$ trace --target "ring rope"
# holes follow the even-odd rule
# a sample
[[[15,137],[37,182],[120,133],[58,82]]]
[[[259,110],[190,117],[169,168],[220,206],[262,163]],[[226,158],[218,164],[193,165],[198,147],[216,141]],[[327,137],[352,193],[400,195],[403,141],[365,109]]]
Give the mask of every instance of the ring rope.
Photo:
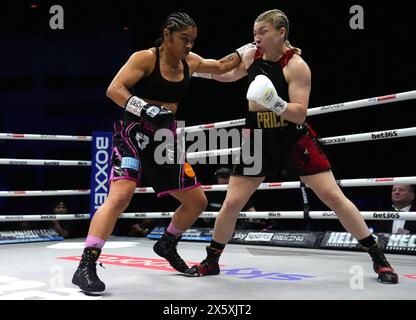
[[[407,100],[416,99],[416,90],[394,94],[346,102],[313,108],[307,110],[307,116],[311,116],[315,115],[359,108],[390,103]],[[11,133],[0,133],[0,139],[31,140],[46,140],[69,141],[92,141],[92,136],[76,136],[54,135],[19,134]],[[245,119],[238,119],[234,120],[192,126],[178,129],[178,133],[182,131],[189,132],[195,132],[217,128],[225,128],[235,126],[241,126],[245,124]]]
[[[348,179],[337,180],[338,186],[343,187],[387,186],[397,184],[416,184],[416,176],[410,176],[406,177],[376,178]],[[90,195],[90,189],[79,189],[77,190],[56,190],[20,191],[0,191],[0,197],[16,197],[39,196],[51,196],[74,195]],[[295,182],[275,182],[261,183],[257,190],[293,189],[301,188],[301,184],[299,181]],[[215,185],[201,185],[205,192],[226,191],[228,185],[222,185],[219,184]],[[135,194],[151,193],[155,193],[152,187],[140,187],[135,190]]]
[[[77,160],[54,160],[32,159],[19,159],[4,158],[0,159],[0,165],[26,165],[49,166],[83,166],[83,167],[87,166],[91,166],[91,161]]]
[[[348,143],[389,139],[407,137],[416,135],[416,127],[410,127],[412,128],[397,129],[373,132],[348,135],[323,138],[319,139],[324,145],[328,145]],[[4,158],[0,160],[0,165],[33,165],[56,166],[90,166],[92,161],[74,160],[50,160],[28,159],[11,159]],[[235,148],[192,152],[186,153],[187,159],[196,159],[206,157],[225,156],[239,154],[241,149],[239,146]]]
[[[80,214],[63,214],[19,215],[0,215],[0,222],[31,221],[71,220],[88,220],[91,214],[85,213]],[[248,212],[244,211],[239,214],[238,218],[243,219],[304,219],[304,211],[259,211],[255,212],[249,211]],[[377,211],[360,211],[361,214],[365,220],[389,220],[402,219],[416,221],[416,212]],[[128,219],[149,218],[157,219],[166,218],[171,218],[175,212],[134,212],[132,213],[122,213],[120,218]],[[333,211],[309,211],[309,218],[316,219],[338,219],[336,215]],[[198,217],[203,218],[216,218],[220,212],[204,212]]]
[[[88,142],[92,141],[92,137],[90,136],[81,136],[63,135],[59,135],[29,134],[25,134],[5,133],[0,133],[0,141],[1,139],[8,140],[37,140],[60,141],[84,141]]]
[[[323,138],[319,139],[319,141],[326,145],[340,144],[365,141],[382,140],[396,138],[407,137],[416,135],[416,127],[410,127],[412,128],[397,129],[381,131],[348,135]],[[186,153],[187,159],[196,159],[205,157],[224,156],[230,155],[239,154],[241,147],[237,147],[239,148],[234,148],[204,151],[194,152]]]

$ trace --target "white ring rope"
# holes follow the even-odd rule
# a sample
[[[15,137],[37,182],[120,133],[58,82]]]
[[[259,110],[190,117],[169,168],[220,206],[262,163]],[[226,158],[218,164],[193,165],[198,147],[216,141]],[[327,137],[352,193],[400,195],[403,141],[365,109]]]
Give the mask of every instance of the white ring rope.
[[[4,159],[0,159],[0,165],[27,165],[50,166],[91,166],[91,161],[77,160],[51,160],[29,159],[7,159],[2,158]]]
[[[321,114],[341,111],[365,107],[369,106],[385,104],[395,102],[414,99],[416,98],[416,90],[400,93],[382,96],[364,99],[347,102],[336,104],[319,107],[314,108],[307,110],[307,116],[311,116]]]
[[[411,176],[407,177],[376,178],[349,179],[337,180],[338,185],[342,187],[354,187],[377,186],[387,186],[397,184],[416,184],[416,176]],[[75,195],[89,195],[91,190],[85,189],[80,189],[78,190],[61,190],[53,191],[55,190],[23,191],[0,191],[0,197],[16,197],[39,196],[52,196]],[[269,182],[260,184],[257,190],[295,189],[300,188],[300,182]],[[222,191],[226,191],[228,185],[203,185],[202,188],[207,192]],[[151,193],[155,193],[152,187],[140,187],[135,190],[135,194]]]
[[[340,111],[407,100],[416,98],[416,90],[401,93],[359,100],[313,108],[306,111],[308,116]],[[406,128],[325,138],[319,139],[325,145],[406,137],[416,135],[416,127]],[[416,177],[397,177],[395,178],[379,178],[336,180],[341,187],[380,186],[398,184],[416,184]],[[32,165],[55,166],[91,166],[91,161],[71,160],[6,159],[0,159],[0,165]],[[45,214],[41,215],[0,215],[0,221],[37,221],[60,220],[76,220],[89,219],[90,214],[68,214],[62,215]],[[82,141],[92,141],[92,136],[43,135],[31,134],[0,133],[0,139],[17,140]],[[32,191],[0,191],[0,197],[49,196],[76,195],[89,195],[91,190],[54,190]],[[304,211],[274,211],[258,212],[241,212],[238,218],[279,219],[305,219]],[[360,212],[364,219],[375,220],[393,220],[397,219],[416,220],[416,212],[363,211]],[[178,128],[177,132],[189,133],[218,128],[224,128],[245,125],[245,118],[215,123],[198,125],[184,128]],[[240,148],[230,148],[232,149],[212,150],[187,154],[188,159],[236,154],[240,152]],[[140,213],[123,213],[119,218],[171,218],[174,212],[142,212]],[[257,190],[289,189],[300,188],[300,182],[277,182],[273,183],[262,183]],[[338,219],[333,211],[309,211],[308,216],[312,219]],[[206,191],[227,191],[227,185],[207,185],[202,187]],[[216,218],[219,212],[204,212],[199,216],[203,218]],[[154,193],[153,188],[143,187],[136,189],[135,193]]]
[[[15,215],[9,214],[11,215],[0,215],[0,222],[4,222],[25,221],[40,221],[63,220],[85,220],[90,218],[90,214],[86,213],[82,213],[84,214],[45,214]]]
[[[380,140],[405,137],[412,136],[416,136],[416,127],[412,127],[410,128],[389,130],[365,133],[331,137],[319,139],[323,144],[327,145],[347,143],[366,141]],[[239,154],[241,149],[239,146],[238,148],[222,149],[216,150],[212,150],[196,152],[191,152],[186,154],[187,159],[196,159],[206,157],[224,156],[228,155]]]
[[[416,127],[412,127],[410,128],[396,129],[381,131],[365,133],[353,134],[351,135],[339,136],[324,138],[319,139],[320,142],[326,145],[340,144],[344,143],[363,142],[363,141],[380,140],[407,137],[416,135]]]
[[[348,135],[323,138],[319,139],[323,144],[328,145],[357,142],[366,141],[382,140],[387,139],[407,137],[416,135],[416,127],[410,127],[412,128],[397,129],[373,132]],[[66,160],[48,160],[26,159],[0,159],[0,165],[34,165],[57,166],[91,166],[91,161],[75,160],[76,161]],[[240,153],[241,147],[224,149],[195,152],[186,153],[187,159],[196,159],[205,157],[226,156]]]
[[[82,136],[60,135],[51,135],[29,134],[24,134],[4,133],[0,133],[0,141],[1,139],[8,140],[39,140],[60,141],[92,141],[92,137],[90,136]]]
[[[52,214],[30,215],[0,215],[0,222],[29,221],[40,221],[63,220],[84,220],[89,219],[90,215],[86,212],[81,214]],[[304,219],[304,211],[269,211],[245,212],[240,212],[238,219]],[[402,219],[416,221],[416,212],[377,211],[360,211],[361,214],[365,220],[391,220]],[[152,219],[171,218],[175,212],[137,212],[135,213],[122,213],[119,218],[130,219],[154,218]],[[338,219],[333,211],[310,211],[308,216],[312,219]],[[203,218],[215,218],[218,216],[218,212],[204,212],[198,217]]]
[[[318,107],[309,109],[307,111],[307,116],[311,116],[321,114],[335,112],[352,109],[401,101],[413,99],[416,99],[416,90],[405,92],[353,101]],[[53,135],[20,134],[10,133],[0,133],[0,139],[13,139],[20,140],[24,139],[29,140],[47,140],[70,141],[92,141],[92,136],[75,136]],[[224,128],[236,126],[240,126],[245,124],[245,119],[238,119],[234,120],[192,126],[178,129],[178,133],[183,129],[186,133],[191,132],[197,132],[217,128]]]
[[[90,195],[90,190],[88,189],[81,189],[77,190],[45,190],[23,191],[0,191],[0,197],[17,197],[38,196],[58,196],[79,195]]]

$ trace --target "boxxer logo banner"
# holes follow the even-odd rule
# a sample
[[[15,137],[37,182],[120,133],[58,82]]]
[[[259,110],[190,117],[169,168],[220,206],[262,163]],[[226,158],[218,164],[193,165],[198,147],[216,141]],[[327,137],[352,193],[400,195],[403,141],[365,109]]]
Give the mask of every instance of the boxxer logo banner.
[[[109,188],[110,166],[112,142],[112,134],[109,132],[94,132],[93,135],[92,147],[91,180],[90,212],[91,218],[95,212],[104,202],[106,200]]]

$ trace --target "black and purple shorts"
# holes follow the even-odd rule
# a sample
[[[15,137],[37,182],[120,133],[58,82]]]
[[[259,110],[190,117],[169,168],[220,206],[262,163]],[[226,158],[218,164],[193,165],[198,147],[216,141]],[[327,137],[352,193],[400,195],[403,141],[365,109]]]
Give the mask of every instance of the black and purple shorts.
[[[160,141],[155,141],[154,136],[156,131],[152,124],[138,117],[138,121],[121,120],[114,123],[113,141],[112,162],[110,181],[125,179],[135,181],[138,186],[140,186],[141,176],[144,175],[159,197],[169,195],[171,192],[190,189],[194,188],[200,185],[194,172],[191,165],[183,159],[178,159],[177,155],[178,145],[176,131],[176,121],[172,123],[171,129],[175,143],[163,146]],[[161,164],[156,161],[154,153],[162,151],[166,153],[172,154],[176,161]]]

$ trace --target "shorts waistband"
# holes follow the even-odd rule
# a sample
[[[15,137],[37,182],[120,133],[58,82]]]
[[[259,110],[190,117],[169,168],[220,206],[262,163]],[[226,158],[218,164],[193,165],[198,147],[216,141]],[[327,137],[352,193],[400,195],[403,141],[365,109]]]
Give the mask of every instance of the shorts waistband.
[[[125,110],[123,113],[122,118],[123,121],[134,122],[138,123],[140,127],[150,132],[154,132],[157,130],[156,129],[152,123],[144,119]],[[175,119],[172,123],[171,127],[169,128],[173,133],[175,137],[176,135],[177,123]]]

